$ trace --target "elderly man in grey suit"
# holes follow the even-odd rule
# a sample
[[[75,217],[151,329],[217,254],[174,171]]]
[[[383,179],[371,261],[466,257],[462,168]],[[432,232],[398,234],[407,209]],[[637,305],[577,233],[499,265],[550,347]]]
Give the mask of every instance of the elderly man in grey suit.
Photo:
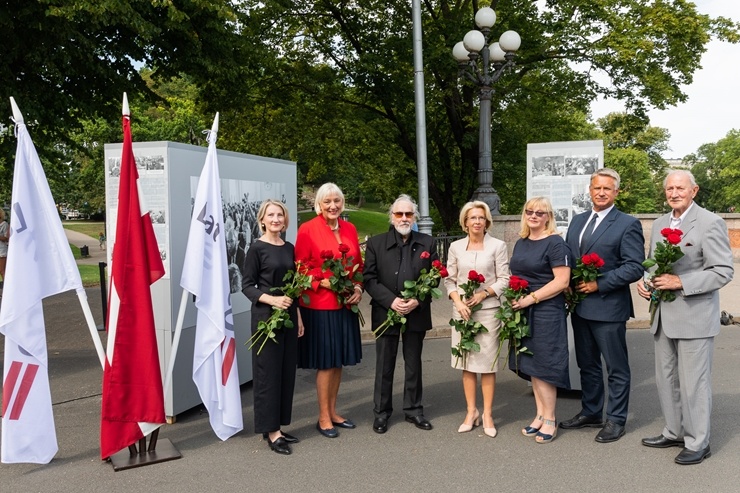
[[[664,228],[678,229],[683,233],[679,245],[685,255],[673,264],[673,274],[663,274],[650,280],[653,288],[673,291],[676,297],[674,301],[660,301],[651,327],[655,345],[656,383],[665,425],[661,435],[641,440],[644,446],[662,448],[674,446],[684,447],[674,460],[678,465],[699,464],[710,455],[710,419],[712,403],[711,378],[714,338],[720,331],[719,289],[732,280],[734,269],[727,228],[724,220],[693,202],[699,188],[689,171],[677,170],[669,173],[664,182],[665,197],[673,211],[657,219],[653,224],[650,251],[652,256]],[[650,298],[650,286],[638,283],[638,293],[646,299]]]
[[[634,315],[630,285],[643,277],[644,239],[641,224],[637,219],[618,210],[614,205],[620,186],[620,175],[612,169],[604,168],[592,173],[589,190],[593,205],[593,210],[574,217],[568,229],[566,240],[572,252],[582,255],[597,253],[605,262],[596,281],[580,282],[572,288],[587,295],[576,307],[571,317],[573,327],[576,357],[580,372],[582,392],[582,410],[573,418],[560,423],[560,428],[571,429],[587,427],[602,427],[594,439],[600,443],[614,442],[624,435],[628,411],[631,377],[626,340],[626,321]],[[606,364],[608,398],[605,423],[602,418],[604,410],[605,392],[602,357]]]

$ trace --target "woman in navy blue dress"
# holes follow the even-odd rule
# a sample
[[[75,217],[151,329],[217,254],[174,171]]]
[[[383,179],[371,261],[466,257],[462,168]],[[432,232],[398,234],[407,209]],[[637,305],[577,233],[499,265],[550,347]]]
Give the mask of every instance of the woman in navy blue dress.
[[[531,351],[532,355],[522,354],[516,356],[512,353],[509,360],[510,369],[516,371],[521,378],[531,380],[536,404],[536,418],[521,431],[524,436],[534,436],[537,443],[548,443],[554,439],[557,433],[557,424],[555,415],[557,387],[569,388],[569,360],[565,303],[563,291],[568,287],[570,277],[569,248],[557,232],[553,210],[549,200],[544,197],[534,197],[526,203],[522,213],[520,238],[515,245],[510,261],[511,274],[528,281],[530,294],[512,303],[513,308],[525,310],[530,329],[530,336],[523,339],[522,344]]]

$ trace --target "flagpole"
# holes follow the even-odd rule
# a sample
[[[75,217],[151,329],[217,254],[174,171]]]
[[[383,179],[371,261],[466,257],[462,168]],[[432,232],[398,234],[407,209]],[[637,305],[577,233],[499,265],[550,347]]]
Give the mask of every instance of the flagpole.
[[[77,295],[93,340],[102,368],[105,369],[105,352],[90,308],[86,293],[83,288],[77,290]]]
[[[181,335],[187,301],[188,291],[183,289],[174,335],[170,352],[170,356],[164,384],[164,390],[165,400],[170,389],[174,369],[174,365]]]

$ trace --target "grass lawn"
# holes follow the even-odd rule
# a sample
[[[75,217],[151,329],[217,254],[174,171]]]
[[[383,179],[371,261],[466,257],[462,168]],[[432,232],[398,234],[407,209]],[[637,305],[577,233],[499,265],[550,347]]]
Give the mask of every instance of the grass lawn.
[[[100,275],[99,266],[95,265],[77,265],[78,269],[80,273],[83,286],[88,287],[100,285]],[[81,258],[80,249],[76,246],[71,244],[69,245],[75,259]]]
[[[105,223],[101,221],[62,221],[63,227],[70,230],[85,234],[97,240],[101,232],[105,235]]]
[[[368,211],[369,210],[348,210],[344,211],[349,215],[349,221],[357,228],[360,241],[364,241],[366,236],[373,236],[387,231],[390,224],[387,213]],[[308,221],[316,216],[313,210],[297,213],[301,223]]]

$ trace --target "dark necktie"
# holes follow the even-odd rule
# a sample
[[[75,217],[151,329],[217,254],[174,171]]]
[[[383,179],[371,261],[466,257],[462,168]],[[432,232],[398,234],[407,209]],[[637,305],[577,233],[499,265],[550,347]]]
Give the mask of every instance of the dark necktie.
[[[599,215],[594,213],[592,219],[588,224],[582,236],[580,246],[582,256],[585,252],[587,243],[590,239],[595,228],[596,221]]]

